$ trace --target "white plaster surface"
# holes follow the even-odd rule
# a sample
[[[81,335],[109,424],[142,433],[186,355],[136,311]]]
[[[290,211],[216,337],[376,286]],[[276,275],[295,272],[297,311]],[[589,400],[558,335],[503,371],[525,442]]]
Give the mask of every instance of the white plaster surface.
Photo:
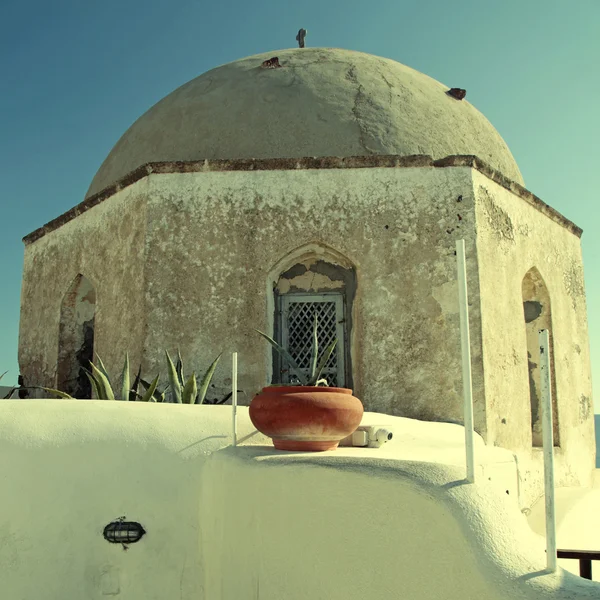
[[[110,373],[120,373],[128,350],[133,371],[139,364],[137,355],[142,347],[145,321],[144,310],[146,211],[147,180],[141,180],[119,191],[119,193],[64,224],[52,233],[25,247],[21,301],[19,336],[19,366],[27,386],[42,386],[56,388],[61,305],[66,294],[79,273],[91,282],[96,292],[96,304],[94,345],[104,362],[113,351],[119,355],[113,360],[120,365],[114,370],[112,364],[107,364]]]
[[[357,273],[357,291],[353,305],[351,341],[353,388],[368,410],[426,419],[458,420],[463,414],[457,289],[452,303],[449,289],[456,281],[455,243],[458,237],[466,239],[472,294],[477,294],[474,221],[471,176],[469,168],[372,168],[239,172],[210,172],[149,175],[148,180],[148,214],[145,317],[148,323],[144,358],[149,372],[164,371],[163,347],[181,346],[182,356],[193,356],[193,364],[208,365],[219,352],[240,352],[240,385],[251,398],[266,382],[272,366],[272,352],[268,344],[261,344],[252,328],[273,333],[273,289],[279,274],[273,278],[275,265],[293,266],[286,260],[311,247],[319,249],[324,259],[353,266]],[[474,368],[476,429],[481,433],[486,424],[480,369]],[[473,360],[478,362],[478,306],[472,306]],[[216,370],[215,383],[221,386],[222,370]],[[109,368],[110,347],[104,364]]]
[[[507,145],[489,121],[466,99],[459,101],[447,95],[448,86],[395,61],[359,52],[334,48],[299,48],[274,51],[244,58],[213,69],[178,88],[142,115],[119,140],[98,171],[86,195],[96,193],[147,162],[253,158],[290,158],[324,156],[395,155],[406,156],[423,154],[441,158],[451,155],[475,155],[514,181],[524,184],[519,169]],[[277,55],[282,68],[262,69],[260,63]]]
[[[559,549],[572,550],[587,550],[600,551],[600,469],[595,469],[591,485],[585,488],[560,488],[555,491],[555,499],[557,535],[557,545]],[[545,535],[545,499],[543,496],[532,508],[528,520],[532,529],[541,535]],[[579,574],[579,560],[559,559],[559,565],[573,573]],[[600,562],[592,561],[592,575],[594,581],[600,582]]]
[[[272,366],[271,350],[252,329],[273,330],[273,268],[303,248],[334,249],[323,257],[356,268],[358,284],[351,331],[353,388],[367,409],[425,419],[460,420],[462,399],[457,292],[450,298],[456,278],[454,250],[457,237],[466,239],[472,293],[477,294],[472,183],[470,168],[374,168],[154,174],[126,188],[26,247],[20,328],[19,363],[28,385],[56,386],[57,335],[61,301],[78,272],[92,280],[98,294],[94,346],[110,374],[120,374],[126,350],[133,370],[141,363],[147,379],[161,372],[161,383],[166,382],[165,348],[173,355],[179,346],[187,371],[203,372],[220,352],[238,351],[240,356],[240,388],[246,392],[243,404],[265,385]],[[486,429],[481,370],[474,366],[475,425],[480,434]],[[478,306],[471,309],[473,360],[480,360]],[[228,390],[230,371],[222,360],[213,379],[219,390]],[[119,236],[101,235],[98,228],[111,232],[118,228]]]
[[[480,476],[476,485],[465,485],[459,450],[464,429],[457,425],[419,422],[367,412],[363,424],[385,424],[395,432],[394,440],[382,449],[346,448],[334,453],[288,453],[275,451],[251,426],[246,407],[239,408],[239,448],[230,448],[231,407],[168,405],[117,402],[28,400],[0,403],[0,576],[4,598],[80,600],[86,598],[252,600],[349,599],[376,598],[537,599],[598,598],[600,587],[563,571],[545,574],[544,539],[532,532],[512,496]],[[126,551],[102,539],[103,526],[120,516],[142,523],[148,534]],[[476,438],[477,459],[485,468],[510,460],[510,452],[486,447]]]

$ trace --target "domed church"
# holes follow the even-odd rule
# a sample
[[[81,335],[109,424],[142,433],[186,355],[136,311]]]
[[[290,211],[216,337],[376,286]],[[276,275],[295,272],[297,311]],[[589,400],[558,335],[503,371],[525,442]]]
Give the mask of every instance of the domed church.
[[[557,486],[587,485],[593,468],[593,413],[580,229],[529,191],[508,146],[487,119],[458,91],[395,61],[358,52],[328,48],[294,48],[248,57],[214,69],[181,86],[141,116],[123,135],[98,170],[82,203],[26,236],[18,358],[25,385],[52,386],[82,398],[91,396],[79,369],[98,352],[111,375],[120,373],[127,350],[132,367],[167,382],[165,351],[180,352],[187,370],[202,374],[219,353],[225,353],[215,376],[216,391],[226,391],[231,384],[228,353],[239,352],[240,401],[245,404],[266,383],[289,382],[290,375],[255,329],[269,333],[292,352],[302,366],[308,366],[308,346],[314,314],[318,315],[320,343],[339,340],[325,373],[330,385],[352,388],[367,410],[423,420],[463,422],[456,240],[465,239],[469,298],[475,428],[488,444],[513,450],[533,488],[542,484],[538,329],[551,332]]]

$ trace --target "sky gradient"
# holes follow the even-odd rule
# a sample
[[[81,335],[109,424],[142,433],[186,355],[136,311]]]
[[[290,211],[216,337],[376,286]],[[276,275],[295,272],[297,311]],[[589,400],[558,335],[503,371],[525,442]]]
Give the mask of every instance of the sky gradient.
[[[301,3],[239,2],[220,3],[108,0],[101,3],[21,1],[4,3],[0,31],[1,88],[0,101],[0,259],[4,284],[0,298],[0,373],[8,370],[1,384],[16,385],[19,310],[24,246],[20,238],[81,202],[97,169],[124,131],[149,108],[180,85],[214,67],[253,54],[297,46],[295,36],[300,26],[308,30],[306,45],[352,49],[397,60],[450,86],[467,89],[467,100],[482,112],[503,136],[518,163],[528,189],[585,230],[582,238],[596,413],[600,412],[600,214],[597,196],[600,78],[600,1],[582,0],[572,3],[549,0],[505,0],[501,2],[390,1],[374,0],[366,4],[355,0],[305,1]]]

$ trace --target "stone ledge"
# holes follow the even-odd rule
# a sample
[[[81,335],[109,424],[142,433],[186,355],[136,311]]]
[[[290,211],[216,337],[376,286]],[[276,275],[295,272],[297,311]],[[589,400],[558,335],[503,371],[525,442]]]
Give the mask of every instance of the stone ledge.
[[[371,155],[350,157],[320,157],[257,159],[222,159],[184,162],[180,161],[148,163],[137,168],[110,186],[87,198],[81,203],[24,237],[23,242],[28,245],[73,219],[123,189],[151,174],[163,174],[205,172],[280,170],[383,168],[432,168],[465,167],[476,169],[485,176],[523,199],[544,214],[580,238],[583,230],[521,185],[509,179],[474,155],[454,155],[436,160],[427,155],[398,156],[394,155]]]

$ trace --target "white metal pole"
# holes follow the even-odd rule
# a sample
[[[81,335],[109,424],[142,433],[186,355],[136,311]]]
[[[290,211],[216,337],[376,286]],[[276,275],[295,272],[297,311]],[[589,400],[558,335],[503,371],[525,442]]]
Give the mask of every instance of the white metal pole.
[[[236,351],[232,355],[232,438],[234,448],[237,444],[237,394],[238,362],[238,356]]]
[[[472,382],[471,365],[470,340],[467,284],[465,250],[465,240],[457,240],[456,245],[459,298],[462,363],[463,392],[464,400],[464,418],[466,459],[467,481],[473,483],[475,479],[474,437],[473,416]]]
[[[546,543],[547,567],[553,572],[557,570],[557,552],[555,506],[553,436],[552,393],[552,386],[550,374],[550,355],[549,334],[548,330],[540,330],[539,335],[540,359],[542,418],[544,463]]]

